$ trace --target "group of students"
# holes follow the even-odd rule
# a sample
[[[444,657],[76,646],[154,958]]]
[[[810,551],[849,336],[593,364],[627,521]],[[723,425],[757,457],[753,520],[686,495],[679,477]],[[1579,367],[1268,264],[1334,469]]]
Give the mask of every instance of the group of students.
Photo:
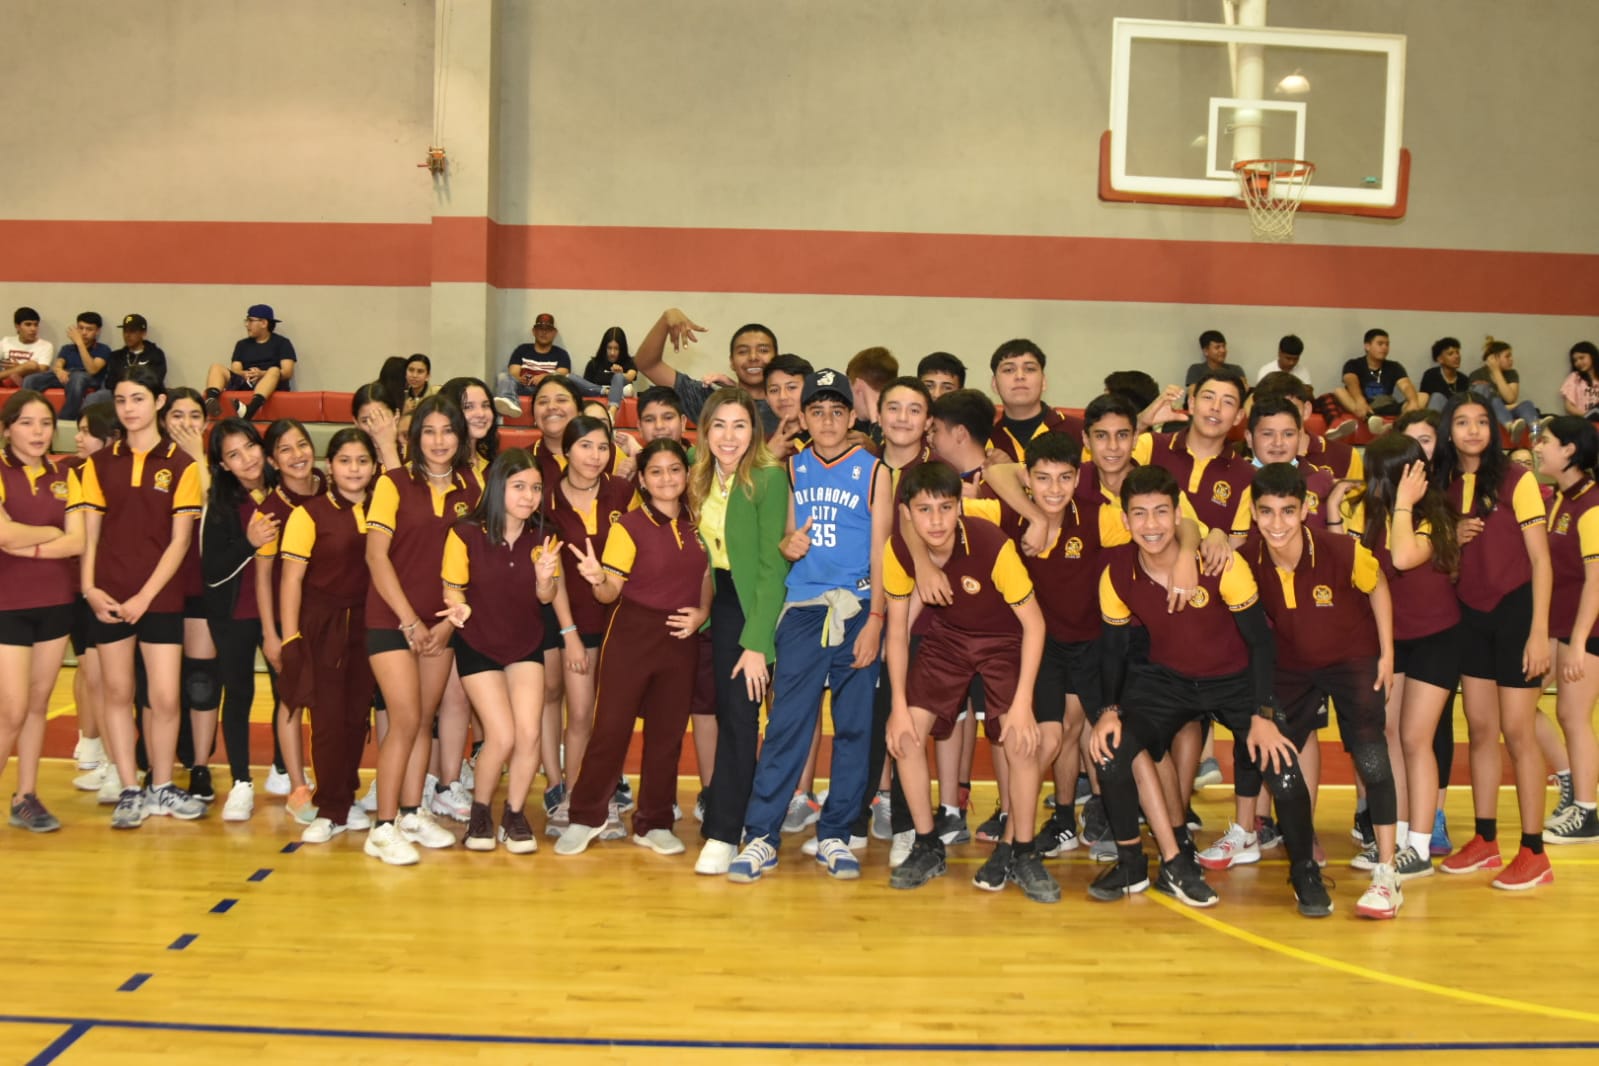
[[[205,419],[204,397],[135,367],[80,423],[76,459],[53,458],[54,412],[37,392],[18,391],[0,413],[7,444],[0,466],[0,748],[20,755],[11,824],[42,832],[59,827],[36,793],[46,706],[70,638],[79,662],[75,690],[95,786],[124,830],[155,814],[194,820],[215,797],[207,764],[220,720],[233,780],[222,817],[250,818],[249,715],[257,650],[270,665],[278,746],[307,843],[365,829],[365,853],[398,866],[459,840],[435,815],[465,822],[467,850],[537,851],[525,804],[542,770],[546,829],[561,856],[613,838],[674,855],[678,761],[691,716],[702,784],[699,873],[754,883],[777,867],[793,801],[814,769],[824,691],[831,696],[830,786],[802,852],[835,878],[859,878],[868,833],[892,838],[890,884],[912,889],[946,872],[945,845],[967,837],[945,765],[982,718],[1002,799],[975,885],[1052,903],[1062,892],[1043,860],[1088,842],[1107,865],[1088,895],[1110,901],[1151,886],[1140,817],[1159,848],[1156,888],[1194,907],[1218,900],[1204,876],[1284,847],[1300,914],[1332,913],[1312,816],[1321,763],[1315,736],[1332,706],[1361,787],[1358,868],[1372,871],[1356,913],[1394,917],[1407,881],[1432,874],[1433,829],[1453,738],[1437,743],[1458,683],[1470,729],[1474,836],[1440,864],[1446,874],[1496,870],[1495,887],[1522,890],[1553,880],[1543,844],[1599,840],[1594,733],[1599,567],[1599,436],[1583,417],[1548,419],[1533,451],[1557,491],[1547,510],[1535,475],[1507,459],[1487,403],[1470,392],[1404,417],[1364,451],[1306,432],[1309,386],[1282,372],[1249,389],[1225,367],[1141,405],[1111,390],[1075,417],[1042,404],[1046,355],[1030,340],[1003,343],[989,361],[1004,413],[942,352],[906,377],[874,354],[869,380],[782,354],[766,326],[743,326],[731,341],[731,383],[693,381],[664,364],[662,347],[693,341],[701,328],[675,310],[659,320],[638,352],[640,440],[615,430],[609,409],[554,373],[539,380],[531,402],[541,438],[531,450],[499,448],[494,392],[480,379],[457,378],[410,405],[376,382],[355,394],[355,425],[335,432],[319,469],[304,425]],[[1190,829],[1195,772],[1211,723],[1233,734],[1237,817],[1203,850]],[[1570,786],[1546,829],[1537,699],[1553,663]],[[1523,833],[1508,866],[1496,838],[1501,735],[1513,761]],[[621,771],[638,718],[644,721],[638,809]],[[377,707],[376,786],[359,799],[359,764]],[[1037,824],[1042,782],[1054,779],[1054,811]],[[1079,769],[1093,792],[1077,820]],[[299,738],[309,712],[311,779]],[[938,805],[926,747],[937,741]]]

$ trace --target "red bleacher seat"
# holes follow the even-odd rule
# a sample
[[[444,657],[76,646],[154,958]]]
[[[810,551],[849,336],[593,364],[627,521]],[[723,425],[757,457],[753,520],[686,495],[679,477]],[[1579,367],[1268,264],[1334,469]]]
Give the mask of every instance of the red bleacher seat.
[[[342,423],[353,423],[353,412],[352,407],[353,393],[341,392],[322,392],[322,420],[327,422]]]
[[[323,394],[319,392],[302,392],[280,391],[273,394],[257,414],[257,419],[270,422],[283,418],[292,418],[304,422],[323,422]],[[224,392],[223,397],[224,415],[233,415],[235,401],[248,402],[253,394],[249,392]]]

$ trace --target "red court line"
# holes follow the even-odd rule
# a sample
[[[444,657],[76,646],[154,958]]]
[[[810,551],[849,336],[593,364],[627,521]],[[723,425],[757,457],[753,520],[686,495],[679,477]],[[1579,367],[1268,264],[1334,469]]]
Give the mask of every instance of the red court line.
[[[435,282],[488,283],[500,288],[968,298],[1379,309],[1575,316],[1599,315],[1599,255],[1557,253],[1020,235],[642,227],[501,225],[486,218],[437,218],[428,223],[0,221],[0,245],[12,251],[0,261],[0,282],[422,286]]]

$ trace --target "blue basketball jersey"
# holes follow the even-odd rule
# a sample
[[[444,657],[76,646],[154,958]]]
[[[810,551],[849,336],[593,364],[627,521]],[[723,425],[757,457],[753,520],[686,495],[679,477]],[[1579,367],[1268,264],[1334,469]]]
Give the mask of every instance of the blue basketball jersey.
[[[873,482],[880,465],[877,458],[860,446],[852,447],[830,463],[823,462],[811,447],[789,459],[796,527],[801,529],[810,518],[810,550],[791,567],[787,580],[787,599],[791,602],[807,601],[839,588],[855,590],[860,597],[869,598],[872,525],[870,502]]]

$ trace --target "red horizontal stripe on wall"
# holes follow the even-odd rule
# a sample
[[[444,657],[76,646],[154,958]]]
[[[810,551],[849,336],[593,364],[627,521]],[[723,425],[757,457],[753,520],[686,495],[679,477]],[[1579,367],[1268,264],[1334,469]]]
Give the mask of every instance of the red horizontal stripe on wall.
[[[503,288],[783,293],[1464,311],[1549,315],[1599,315],[1599,255],[1097,238],[828,231],[499,226],[494,283]]]
[[[0,220],[0,281],[117,284],[383,286],[428,286],[430,225],[423,223],[250,222]]]
[[[490,283],[500,288],[933,297],[1452,311],[1581,316],[1599,315],[1599,256],[1557,253],[1002,235],[686,228],[499,225],[483,218],[439,217],[428,223],[0,221],[0,282],[369,286],[425,286],[432,282]]]

